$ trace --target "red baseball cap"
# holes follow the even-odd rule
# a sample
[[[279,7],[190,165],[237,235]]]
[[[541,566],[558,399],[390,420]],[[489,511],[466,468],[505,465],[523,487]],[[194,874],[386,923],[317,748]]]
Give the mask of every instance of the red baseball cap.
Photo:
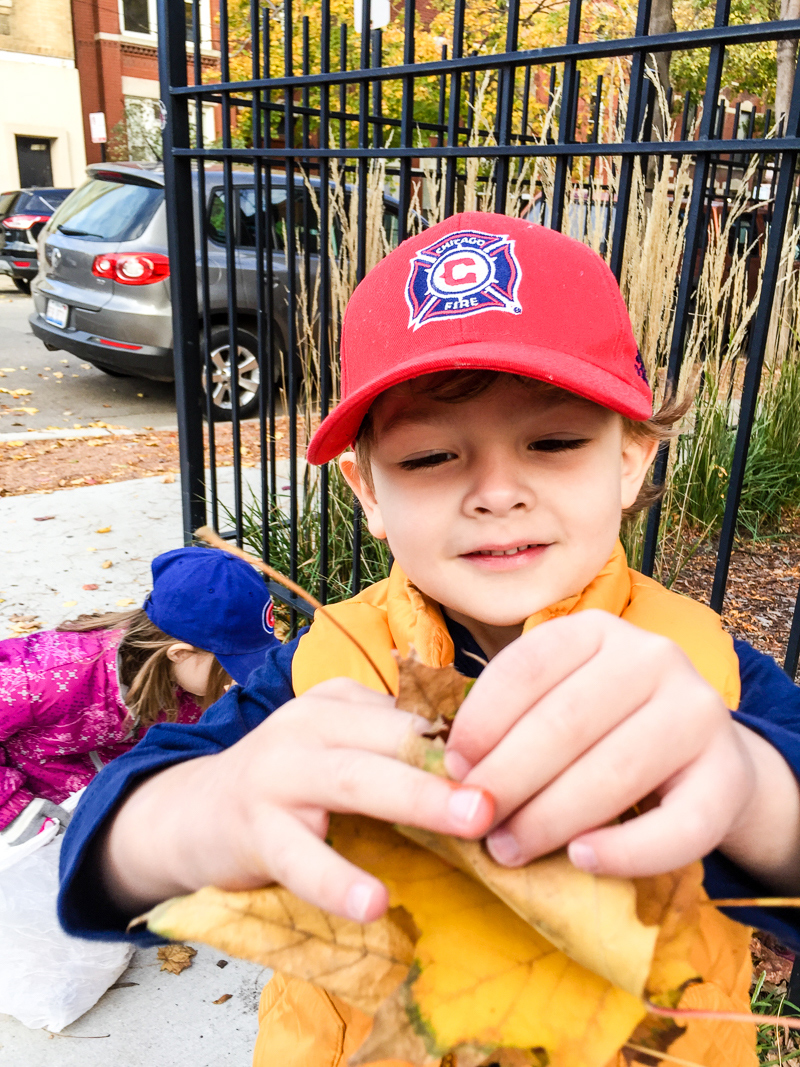
[[[341,342],[341,402],[324,420],[309,443],[308,461],[318,464],[329,461],[353,443],[370,405],[382,392],[399,383],[433,372],[460,369],[485,369],[521,375],[555,385],[640,422],[652,416],[652,395],[619,287],[605,262],[584,244],[530,221],[498,214],[473,212],[455,215],[402,243],[371,270],[354,291],[344,315]]]

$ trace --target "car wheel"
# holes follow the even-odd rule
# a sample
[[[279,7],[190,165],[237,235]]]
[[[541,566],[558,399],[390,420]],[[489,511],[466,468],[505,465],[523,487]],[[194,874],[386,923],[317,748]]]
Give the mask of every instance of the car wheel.
[[[211,383],[212,416],[214,421],[231,421],[233,409],[229,328],[226,324],[212,328],[211,334],[211,348],[210,359],[212,368]],[[238,418],[249,418],[257,413],[259,405],[260,371],[257,358],[258,346],[257,337],[249,330],[239,327],[237,331],[238,353],[237,359],[238,397]],[[279,351],[278,368],[282,366],[282,351]],[[207,376],[203,374],[204,388],[208,389]],[[280,377],[280,371],[276,369],[276,378]]]
[[[31,291],[31,285],[30,280],[27,279],[14,277],[13,282],[18,291],[26,295],[30,295]]]

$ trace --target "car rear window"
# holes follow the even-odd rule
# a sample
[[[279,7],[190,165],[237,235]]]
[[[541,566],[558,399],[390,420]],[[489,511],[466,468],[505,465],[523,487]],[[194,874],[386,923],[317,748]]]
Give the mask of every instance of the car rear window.
[[[132,241],[141,236],[164,198],[164,188],[139,183],[117,182],[91,178],[87,183],[72,193],[57,210],[48,225],[48,232],[60,227],[68,236],[114,242]]]
[[[32,192],[22,192],[15,208],[15,213],[22,214],[52,214],[56,209],[66,198],[72,190],[68,189],[49,189]],[[0,214],[3,210],[0,206]]]

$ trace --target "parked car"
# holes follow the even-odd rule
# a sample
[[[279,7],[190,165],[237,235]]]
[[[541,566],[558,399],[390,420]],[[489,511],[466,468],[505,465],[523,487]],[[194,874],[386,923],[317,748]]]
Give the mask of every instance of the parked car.
[[[162,381],[173,380],[173,344],[163,167],[159,163],[92,164],[87,170],[89,180],[69,197],[44,228],[39,241],[39,272],[32,286],[35,309],[29,320],[33,331],[49,349],[70,351],[111,375],[135,375]],[[229,337],[224,189],[222,170],[205,169],[206,202],[204,206],[207,240],[201,249],[199,211],[195,211],[198,301],[202,308],[200,252],[207,256],[210,290],[212,408],[215,419],[229,419],[232,413],[231,360]],[[257,344],[257,270],[255,247],[255,196],[252,170],[233,174],[236,266],[238,409],[242,418],[256,413],[260,383]],[[288,298],[285,246],[286,183],[283,176],[273,175],[271,213],[276,379],[280,376],[286,350]],[[311,279],[316,275],[319,246],[318,219],[308,189],[298,176],[294,189],[296,235],[307,252]],[[397,234],[397,203],[386,197],[384,221],[390,239]],[[197,208],[197,177],[195,173],[195,204]]]
[[[31,281],[38,271],[37,258],[37,239],[44,225],[72,190],[48,188],[29,188],[0,193],[0,274],[8,274],[19,291],[29,294]]]

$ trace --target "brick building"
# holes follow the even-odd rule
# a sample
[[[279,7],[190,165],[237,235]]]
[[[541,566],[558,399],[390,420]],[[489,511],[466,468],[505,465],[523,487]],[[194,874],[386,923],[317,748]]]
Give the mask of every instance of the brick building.
[[[71,187],[81,180],[85,166],[84,145],[78,72],[75,64],[70,7],[71,0],[0,0],[0,191],[33,185]]]
[[[148,160],[160,158],[161,144],[159,121],[159,84],[158,77],[156,0],[72,0],[76,64],[79,71],[88,162],[101,161],[101,145],[91,143],[88,115],[97,111],[105,114],[108,137],[108,158]],[[204,67],[215,67],[218,63],[218,0],[201,0],[201,53]],[[203,118],[204,135],[210,140],[215,137],[213,107]],[[191,3],[186,3],[187,35],[191,35]]]

